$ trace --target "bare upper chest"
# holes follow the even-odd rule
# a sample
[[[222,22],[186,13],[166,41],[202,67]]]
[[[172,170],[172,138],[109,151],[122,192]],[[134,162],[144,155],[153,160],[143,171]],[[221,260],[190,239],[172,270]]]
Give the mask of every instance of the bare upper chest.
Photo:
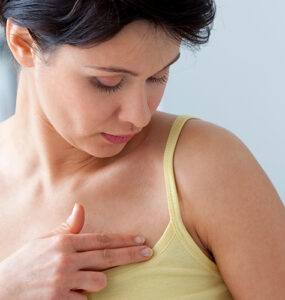
[[[163,147],[145,155],[126,166],[110,173],[102,174],[101,178],[95,176],[82,181],[72,188],[63,186],[58,190],[44,196],[40,193],[40,184],[36,181],[9,182],[0,186],[1,193],[0,210],[0,238],[2,242],[0,253],[0,261],[18,249],[29,240],[45,235],[66,220],[72,209],[74,202],[82,204],[85,210],[85,222],[81,233],[94,232],[107,232],[141,234],[146,238],[146,244],[153,247],[162,235],[169,221],[168,204],[164,179],[163,158],[164,147]],[[197,235],[193,224],[188,220],[184,220],[186,228],[203,252],[210,258],[210,255]],[[169,128],[165,132],[161,137],[167,139]]]
[[[62,186],[61,189],[47,195],[41,195],[39,183],[35,181],[25,182],[22,187],[15,183],[1,187],[0,215],[0,238],[2,242],[0,253],[0,261],[6,256],[17,249],[30,240],[44,235],[55,228],[67,219],[75,202],[82,204],[85,210],[85,222],[81,233],[90,232],[108,232],[142,234],[146,237],[148,245],[154,245],[162,234],[169,221],[167,201],[162,174],[163,170],[157,170],[157,166],[151,165],[142,169],[139,163],[137,167],[131,174],[112,174],[121,178],[115,180],[99,178],[89,179],[82,183],[82,186],[72,189]]]

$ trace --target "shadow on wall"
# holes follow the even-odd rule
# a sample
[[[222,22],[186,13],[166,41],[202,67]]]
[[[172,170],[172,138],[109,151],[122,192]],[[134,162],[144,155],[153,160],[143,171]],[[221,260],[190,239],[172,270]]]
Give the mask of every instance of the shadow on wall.
[[[15,111],[16,98],[17,90],[17,75],[15,67],[13,63],[12,55],[6,42],[3,27],[0,27],[0,122],[1,122],[13,115],[14,115]]]

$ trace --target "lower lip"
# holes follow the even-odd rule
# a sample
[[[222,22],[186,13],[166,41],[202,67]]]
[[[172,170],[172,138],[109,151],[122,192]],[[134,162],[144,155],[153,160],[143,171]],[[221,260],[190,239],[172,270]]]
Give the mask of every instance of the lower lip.
[[[134,135],[123,137],[110,135],[105,133],[101,133],[102,136],[108,141],[114,144],[119,144],[128,142]]]

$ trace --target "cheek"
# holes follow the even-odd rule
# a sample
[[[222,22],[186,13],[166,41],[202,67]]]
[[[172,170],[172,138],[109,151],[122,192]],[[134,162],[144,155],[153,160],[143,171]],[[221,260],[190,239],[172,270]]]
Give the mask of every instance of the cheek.
[[[73,119],[77,119],[79,124],[81,124],[81,128],[84,133],[96,130],[96,127],[104,126],[104,121],[108,119],[113,113],[115,109],[115,101],[110,98],[99,92],[86,80],[80,80],[73,82],[73,85],[67,88],[67,92],[72,98],[72,109],[70,113]]]
[[[35,79],[36,77],[35,83],[39,106],[43,114],[54,127],[57,127],[57,124],[68,119],[68,113],[63,114],[62,112],[64,104],[63,101],[65,98],[65,88],[61,81],[60,77],[57,72],[55,76],[44,70],[35,74]]]
[[[67,72],[61,73],[53,71],[56,76],[53,76],[47,72],[44,72],[42,76],[37,76],[38,80],[37,89],[39,92],[40,102],[43,112],[52,125],[63,135],[78,136],[89,135],[95,132],[98,127],[102,126],[102,122],[109,117],[112,112],[112,105],[106,105],[107,99],[97,93],[87,81],[86,82],[75,76],[66,75],[71,72]]]
[[[149,93],[148,102],[149,108],[151,112],[151,113],[155,112],[161,101],[166,87],[165,85],[161,85],[158,89],[158,87],[150,89],[149,88]]]

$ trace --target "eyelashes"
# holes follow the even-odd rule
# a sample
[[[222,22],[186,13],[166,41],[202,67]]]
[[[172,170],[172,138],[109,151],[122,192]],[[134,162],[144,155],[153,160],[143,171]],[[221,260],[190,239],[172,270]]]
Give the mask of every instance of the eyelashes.
[[[98,89],[104,92],[109,93],[113,93],[121,89],[122,85],[123,85],[124,79],[119,82],[116,86],[107,86],[101,83],[98,79],[94,78],[94,81],[92,82],[95,86]]]
[[[124,79],[119,82],[116,86],[108,86],[101,83],[97,78],[93,78],[92,83],[98,89],[104,92],[108,93],[112,93],[116,92],[122,88],[124,81]],[[168,80],[168,73],[159,78],[151,77],[147,80],[152,83],[162,84],[166,84]]]

